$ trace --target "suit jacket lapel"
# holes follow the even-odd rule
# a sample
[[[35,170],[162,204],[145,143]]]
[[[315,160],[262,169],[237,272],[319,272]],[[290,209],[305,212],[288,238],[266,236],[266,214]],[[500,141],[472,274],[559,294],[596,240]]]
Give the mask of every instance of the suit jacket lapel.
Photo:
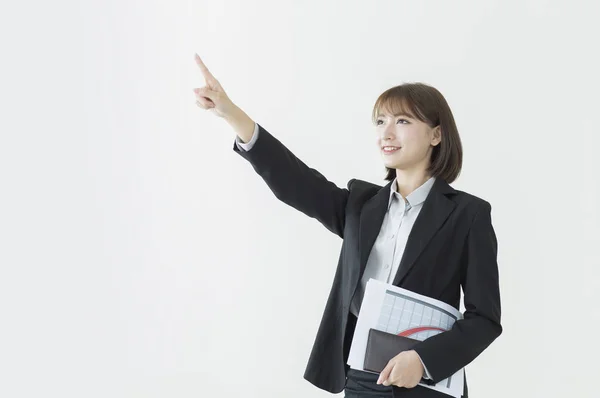
[[[429,193],[417,218],[409,235],[405,250],[402,257],[398,270],[392,284],[399,287],[403,280],[415,263],[417,259],[429,242],[444,223],[455,207],[455,203],[446,197],[446,194],[454,193],[456,191],[451,187],[441,178],[437,178]]]
[[[360,217],[359,228],[359,244],[360,266],[360,276],[362,277],[370,252],[378,235],[386,213],[389,200],[391,185],[393,181],[389,181],[387,185],[383,187],[371,198],[364,204]]]

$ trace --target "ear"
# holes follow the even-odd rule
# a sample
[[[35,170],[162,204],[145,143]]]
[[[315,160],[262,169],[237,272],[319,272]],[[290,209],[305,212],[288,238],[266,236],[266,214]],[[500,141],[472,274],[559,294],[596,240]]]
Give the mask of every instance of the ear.
[[[431,145],[434,146],[438,146],[441,141],[441,127],[439,124],[438,126],[434,127],[432,131],[431,140]]]

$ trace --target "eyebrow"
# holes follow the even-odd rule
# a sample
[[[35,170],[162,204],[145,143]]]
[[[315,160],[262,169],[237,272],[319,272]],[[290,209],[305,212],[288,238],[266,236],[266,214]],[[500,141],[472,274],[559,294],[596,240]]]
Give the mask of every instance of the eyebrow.
[[[402,113],[398,113],[391,116],[395,117],[402,116],[415,119],[414,118],[414,116],[408,114]],[[376,117],[378,118],[382,116],[385,116],[385,114],[381,113],[383,114],[380,114]]]

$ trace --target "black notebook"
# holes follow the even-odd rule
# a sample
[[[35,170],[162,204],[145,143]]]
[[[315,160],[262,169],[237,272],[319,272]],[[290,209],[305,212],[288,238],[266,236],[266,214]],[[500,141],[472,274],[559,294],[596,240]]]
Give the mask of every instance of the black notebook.
[[[391,359],[403,351],[411,350],[411,348],[421,341],[414,339],[385,332],[371,328],[369,332],[364,362],[363,366],[364,370],[379,373],[382,371]],[[433,384],[432,380],[422,379],[422,383]]]

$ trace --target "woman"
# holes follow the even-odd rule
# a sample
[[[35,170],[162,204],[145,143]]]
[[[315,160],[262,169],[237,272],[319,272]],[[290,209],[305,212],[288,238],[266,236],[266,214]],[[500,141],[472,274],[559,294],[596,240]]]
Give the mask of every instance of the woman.
[[[377,140],[387,171],[385,187],[352,178],[344,189],[339,188],[314,169],[308,167],[262,126],[252,120],[228,98],[222,87],[196,54],[196,60],[206,80],[206,86],[194,90],[198,106],[224,118],[238,134],[232,149],[248,161],[280,200],[322,223],[325,227],[342,238],[343,242],[336,274],[304,376],[317,387],[335,393],[344,391],[346,397],[448,397],[441,393],[417,384],[421,381],[435,383],[447,378],[471,362],[502,333],[497,259],[497,241],[491,222],[491,206],[487,201],[449,186],[460,173],[462,162],[462,146],[452,114],[443,96],[434,88],[421,83],[405,84],[386,90],[376,101],[373,112]],[[371,277],[445,302],[459,310],[461,286],[464,292],[465,318],[455,322],[451,330],[432,336],[392,358],[379,375],[352,369],[346,364],[357,318],[367,282]],[[469,396],[465,377],[464,397]]]

